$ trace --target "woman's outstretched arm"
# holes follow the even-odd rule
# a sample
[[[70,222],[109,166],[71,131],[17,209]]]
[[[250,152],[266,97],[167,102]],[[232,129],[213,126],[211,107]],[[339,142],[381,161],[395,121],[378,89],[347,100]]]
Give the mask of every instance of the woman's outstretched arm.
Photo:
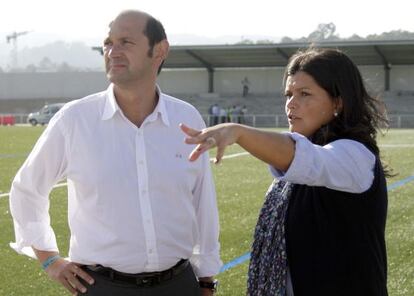
[[[183,124],[179,125],[187,137],[185,141],[188,144],[198,144],[189,156],[190,161],[194,161],[204,152],[217,146],[216,163],[220,162],[224,154],[225,148],[230,145],[236,143],[254,156],[266,163],[282,171],[286,171],[289,167],[294,157],[295,147],[295,143],[290,136],[276,132],[265,131],[239,124],[231,123],[221,124],[200,130],[196,130]]]

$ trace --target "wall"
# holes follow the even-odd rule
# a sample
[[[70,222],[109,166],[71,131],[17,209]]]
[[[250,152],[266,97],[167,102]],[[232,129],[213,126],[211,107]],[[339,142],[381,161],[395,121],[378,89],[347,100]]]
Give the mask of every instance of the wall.
[[[395,90],[408,91],[414,92],[414,66],[406,66],[400,65],[402,66],[392,66],[391,71],[391,82],[390,84],[391,90]]]
[[[189,94],[208,93],[208,72],[204,69],[179,69],[175,70],[169,69],[163,69],[158,78],[158,83],[163,91],[166,92],[176,94]]]
[[[215,91],[218,93],[229,94],[242,93],[242,84],[241,82],[246,76],[250,82],[249,89],[249,93],[262,94],[281,94],[281,85],[284,68],[231,68],[229,69],[220,69],[216,70],[214,84],[215,82]]]
[[[368,91],[374,95],[376,95],[383,92],[385,88],[385,76],[384,67],[382,66],[359,66],[360,70]]]
[[[391,66],[390,75],[390,90],[395,92],[399,91],[403,91],[414,92],[414,66],[406,65],[399,65],[395,66]],[[384,92],[385,88],[385,72],[383,66],[360,66],[359,68],[370,90],[376,93]]]
[[[73,99],[106,89],[108,85],[104,72],[60,72],[58,73],[0,73],[0,99]],[[283,68],[256,68],[252,69],[242,68],[233,68],[229,69],[216,69],[214,76],[215,93],[222,95],[242,95],[242,80],[247,76],[250,82],[250,92],[256,95],[263,94],[281,95],[282,91]],[[208,92],[208,72],[204,69],[192,69],[176,70],[164,69],[159,78],[159,83],[164,92],[174,94],[203,94]],[[391,70],[390,83],[391,91],[409,91],[414,92],[414,66],[393,66]],[[379,93],[384,91],[384,70],[382,66],[363,66],[359,68],[370,90]]]
[[[29,99],[27,98],[38,99],[71,98],[69,99],[79,98],[94,92],[105,89],[108,85],[104,72],[67,72],[49,73],[0,73],[0,99]]]

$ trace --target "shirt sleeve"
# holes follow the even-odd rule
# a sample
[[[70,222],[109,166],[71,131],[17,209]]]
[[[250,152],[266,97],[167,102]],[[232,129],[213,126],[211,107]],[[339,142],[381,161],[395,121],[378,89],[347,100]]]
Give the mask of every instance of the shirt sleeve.
[[[59,119],[62,113],[57,113],[52,119],[47,127],[36,143],[33,149],[13,180],[10,195],[10,209],[14,224],[15,236],[16,242],[9,245],[20,254],[25,254],[33,256],[33,252],[29,253],[27,250],[33,246],[39,250],[52,251],[58,251],[55,235],[50,225],[49,206],[49,194],[55,184],[60,180],[64,178],[66,168],[65,139],[62,130],[59,126]]]
[[[316,145],[312,143],[305,137],[297,133],[288,133],[295,142],[295,153],[294,158],[288,170],[283,172],[271,167],[271,172],[276,178],[298,184],[303,184],[311,186],[323,186],[331,189],[354,193],[361,193],[369,189],[374,179],[374,175],[375,155],[361,143],[353,140],[343,139],[335,141],[324,146]]]
[[[220,259],[219,230],[219,218],[216,200],[215,188],[208,153],[204,153],[198,161],[202,161],[203,172],[199,179],[193,192],[195,203],[196,216],[198,229],[198,238],[193,250],[193,254],[190,259],[192,266],[197,277],[206,277],[213,276],[219,273],[222,263]]]

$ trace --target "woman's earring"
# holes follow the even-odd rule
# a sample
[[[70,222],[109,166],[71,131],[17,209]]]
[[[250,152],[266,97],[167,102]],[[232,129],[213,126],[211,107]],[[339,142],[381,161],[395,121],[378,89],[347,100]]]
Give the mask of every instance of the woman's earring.
[[[336,110],[334,113],[334,117],[338,117],[338,112]]]

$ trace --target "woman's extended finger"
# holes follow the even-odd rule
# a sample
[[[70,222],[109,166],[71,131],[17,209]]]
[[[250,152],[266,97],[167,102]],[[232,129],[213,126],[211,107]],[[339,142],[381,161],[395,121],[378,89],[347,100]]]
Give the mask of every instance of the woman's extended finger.
[[[198,136],[201,132],[201,131],[193,129],[182,123],[179,124],[179,125],[182,131],[189,136],[194,137]]]
[[[221,162],[222,158],[224,155],[224,153],[226,146],[217,146],[217,150],[216,155],[214,162],[215,164],[219,164]]]
[[[193,148],[193,150],[190,154],[188,159],[191,161],[196,161],[199,157],[204,151],[203,151],[200,143],[199,146],[198,144],[194,150]]]
[[[194,161],[198,159],[200,155],[210,149],[215,147],[217,143],[214,137],[207,137],[202,143],[198,144],[194,150],[191,153],[189,157],[190,162],[191,161]]]

